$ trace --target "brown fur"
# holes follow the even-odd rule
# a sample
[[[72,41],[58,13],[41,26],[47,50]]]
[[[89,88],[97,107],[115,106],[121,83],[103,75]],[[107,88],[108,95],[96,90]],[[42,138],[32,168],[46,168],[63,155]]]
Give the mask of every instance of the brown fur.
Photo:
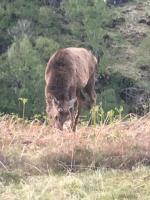
[[[85,92],[89,96],[90,100],[90,107],[96,103],[96,94],[94,89],[95,81],[95,75],[97,64],[97,60],[95,56],[89,51],[83,48],[77,48],[71,47],[69,48],[62,49],[52,55],[47,65],[45,73],[45,82],[46,80],[45,92],[47,107],[47,111],[48,115],[52,117],[56,123],[56,127],[62,129],[63,123],[70,118],[72,122],[72,129],[75,131],[78,118],[80,113],[79,112],[82,106],[83,102],[85,103]],[[77,101],[74,102],[73,106],[69,109],[68,103],[77,97]],[[78,109],[76,119],[75,117],[75,113],[76,109]],[[67,112],[69,117],[64,118]]]

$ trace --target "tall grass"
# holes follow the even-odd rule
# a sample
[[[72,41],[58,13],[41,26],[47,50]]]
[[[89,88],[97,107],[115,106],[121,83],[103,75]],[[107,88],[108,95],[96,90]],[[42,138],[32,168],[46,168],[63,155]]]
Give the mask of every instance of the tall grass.
[[[148,165],[150,164],[150,118],[149,114],[141,118],[133,117],[132,116],[126,121],[117,120],[107,125],[102,123],[99,125],[95,125],[90,127],[79,125],[76,133],[72,133],[66,129],[62,132],[55,129],[45,123],[42,123],[37,121],[28,121],[7,115],[0,117],[0,167],[8,171],[10,170],[17,169],[22,173],[31,173],[39,174],[42,172],[48,172],[49,169],[56,171],[72,171],[88,169],[97,169],[103,167],[107,168],[130,169],[141,164]]]
[[[150,162],[150,115],[139,118],[135,116],[130,116],[127,121],[115,120],[111,123],[105,123],[95,124],[90,127],[80,124],[76,133],[66,130],[62,132],[51,128],[51,126],[37,120],[29,121],[11,115],[0,116],[0,199],[3,200],[66,200],[100,200],[149,200],[150,194],[150,170],[149,166]]]

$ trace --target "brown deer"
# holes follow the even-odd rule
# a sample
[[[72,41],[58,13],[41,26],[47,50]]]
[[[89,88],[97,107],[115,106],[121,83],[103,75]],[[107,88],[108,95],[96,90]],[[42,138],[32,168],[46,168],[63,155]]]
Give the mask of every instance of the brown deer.
[[[97,69],[97,60],[95,56],[89,50],[82,48],[69,47],[69,48],[60,49],[52,55],[47,65],[45,73],[45,83],[46,81],[45,89],[46,105],[46,109],[48,116],[52,118],[54,127],[63,130],[63,125],[66,121],[71,120],[71,127],[73,131],[75,131],[81,109],[84,105],[88,105],[90,108],[96,104],[96,93],[94,88],[95,84],[95,76]],[[89,98],[89,102],[86,101],[86,96],[90,97]]]

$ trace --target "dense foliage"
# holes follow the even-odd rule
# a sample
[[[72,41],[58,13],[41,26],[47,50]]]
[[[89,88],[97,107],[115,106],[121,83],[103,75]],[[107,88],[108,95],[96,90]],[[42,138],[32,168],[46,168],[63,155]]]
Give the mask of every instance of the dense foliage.
[[[0,13],[1,17],[0,24],[1,29],[0,34],[0,57],[1,63],[0,67],[1,72],[0,77],[0,112],[21,112],[19,101],[19,98],[28,98],[27,113],[29,116],[34,114],[44,112],[44,72],[46,64],[51,54],[60,47],[75,46],[84,46],[92,48],[96,52],[102,52],[102,47],[104,48],[102,37],[105,33],[105,26],[108,22],[110,17],[110,12],[103,1],[67,1],[59,2],[61,1],[19,0],[9,0],[0,2]]]
[[[115,58],[111,55],[115,54],[116,49],[112,50],[111,44],[115,45],[123,41],[123,39],[118,33],[111,36],[109,35],[118,22],[113,19],[119,16],[114,7],[110,7],[102,0],[78,0],[74,1],[70,0],[0,0],[0,7],[0,73],[0,112],[9,113],[22,113],[22,104],[19,98],[24,98],[28,99],[26,107],[26,116],[30,117],[38,113],[43,113],[45,109],[44,92],[44,72],[46,64],[51,54],[61,47],[75,46],[78,47],[86,47],[92,50],[96,55],[101,57],[101,62],[99,70],[101,74],[105,73],[106,66],[109,64],[113,64]],[[112,74],[110,86],[106,86],[106,92],[102,92],[101,98],[97,97],[99,101],[104,101],[104,107],[108,109],[118,104],[120,101],[116,94],[122,85],[119,81],[118,74]],[[138,54],[141,49],[149,49],[149,47],[146,38],[144,43],[140,44]],[[148,59],[149,59],[148,53],[143,55]],[[112,43],[112,37],[116,44]],[[145,58],[141,55],[141,59]],[[137,61],[140,63],[141,60]]]

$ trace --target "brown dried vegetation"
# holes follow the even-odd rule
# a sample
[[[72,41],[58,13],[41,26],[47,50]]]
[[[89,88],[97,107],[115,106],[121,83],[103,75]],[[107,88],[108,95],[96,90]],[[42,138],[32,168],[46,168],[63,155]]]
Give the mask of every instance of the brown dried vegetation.
[[[139,165],[150,165],[150,114],[139,119],[134,117],[126,121],[119,121],[108,125],[102,124],[101,126],[89,127],[81,125],[76,133],[74,133],[67,131],[62,132],[54,129],[44,123],[42,124],[34,121],[30,122],[26,122],[21,119],[15,119],[7,115],[0,117],[0,168],[3,168],[7,170],[18,170],[24,174],[30,174],[30,172],[37,174],[51,170],[72,171],[88,169],[94,169],[106,167],[107,168],[131,169]]]

